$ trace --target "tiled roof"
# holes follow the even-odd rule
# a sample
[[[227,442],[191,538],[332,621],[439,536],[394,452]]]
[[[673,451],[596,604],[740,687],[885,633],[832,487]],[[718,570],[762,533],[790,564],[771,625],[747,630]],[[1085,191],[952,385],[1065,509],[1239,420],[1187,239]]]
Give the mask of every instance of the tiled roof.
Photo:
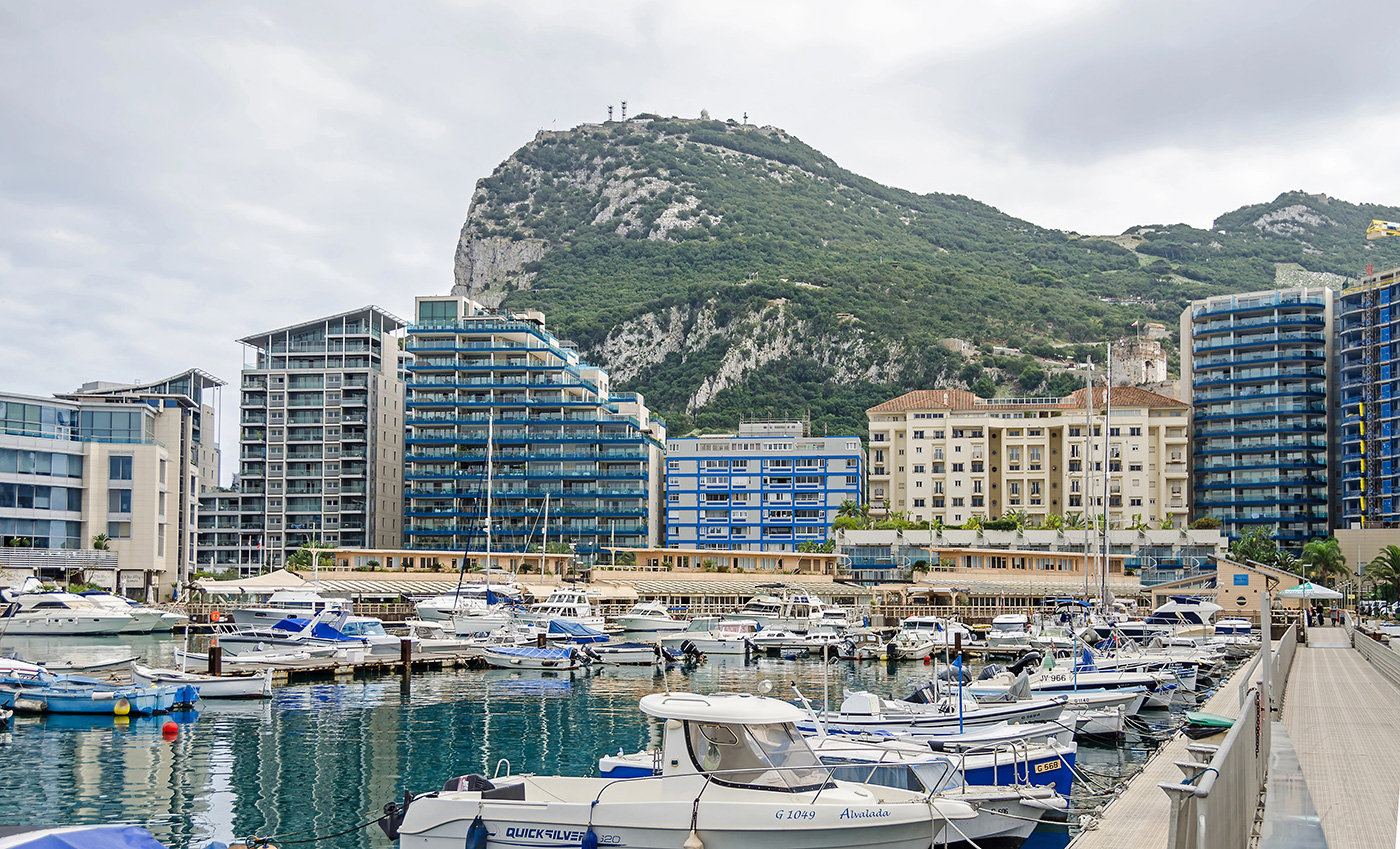
[[[882,413],[929,409],[998,411],[1005,410],[1055,409],[1066,410],[1084,409],[1084,389],[1063,398],[1046,398],[1043,405],[1015,404],[997,404],[995,399],[986,399],[986,403],[977,403],[984,400],[970,391],[951,389],[915,390],[868,409],[866,413]],[[1113,387],[1111,398],[1114,404],[1119,406],[1188,408],[1187,404],[1172,398],[1132,386]],[[1095,386],[1093,400],[1096,408],[1102,409],[1105,402],[1105,388]]]

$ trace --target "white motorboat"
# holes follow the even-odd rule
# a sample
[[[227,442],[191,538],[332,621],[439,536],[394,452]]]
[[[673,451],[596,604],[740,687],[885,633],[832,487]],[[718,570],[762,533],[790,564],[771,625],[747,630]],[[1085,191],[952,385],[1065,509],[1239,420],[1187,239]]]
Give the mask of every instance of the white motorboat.
[[[12,603],[0,605],[0,630],[8,635],[77,636],[96,636],[117,634],[130,625],[133,619],[128,613],[108,609],[78,595],[59,591],[11,593],[0,600]]]
[[[88,591],[79,594],[82,598],[107,609],[126,613],[132,617],[132,622],[120,633],[163,633],[171,631],[178,623],[188,620],[185,616],[144,606],[126,597],[102,591]]]
[[[841,607],[832,605],[825,605],[821,611],[819,626],[833,629],[839,633],[844,632],[855,624],[850,620],[848,611]]]
[[[315,649],[280,649],[268,648],[248,651],[237,654],[222,655],[222,663],[246,666],[274,666],[298,663],[316,658],[332,657],[336,652],[333,648]],[[210,656],[206,653],[186,651],[178,648],[175,651],[175,661],[187,666],[200,665],[207,669]]]
[[[575,669],[585,664],[588,658],[577,648],[547,648],[488,646],[483,649],[483,657],[490,666],[509,669],[525,669],[558,671]]]
[[[753,598],[733,613],[724,614],[723,619],[737,621],[755,621],[760,629],[778,628],[803,632],[823,624],[824,603],[814,596],[804,592],[791,592],[780,598],[773,596],[761,596]]]
[[[1067,696],[1081,692],[1099,692],[1125,690],[1142,694],[1144,699],[1134,712],[1146,708],[1168,708],[1176,685],[1170,676],[1158,673],[1110,672],[1076,670],[1072,668],[1027,669],[1029,688],[1034,697]],[[987,667],[982,673],[987,676],[968,685],[964,690],[980,700],[1003,697],[1015,683],[1020,671],[999,671],[994,667]]]
[[[665,604],[659,601],[641,601],[634,605],[625,613],[616,618],[616,624],[626,631],[647,632],[663,632],[684,631],[688,626],[688,621],[673,617]]]
[[[828,733],[853,734],[882,734],[917,737],[941,736],[960,729],[974,728],[1008,722],[1028,723],[1058,720],[1065,708],[1065,698],[1057,697],[1003,704],[983,705],[968,696],[960,699],[955,695],[941,696],[931,704],[919,705],[884,699],[870,692],[849,692],[837,711],[814,711],[812,717],[799,723],[801,730],[813,732],[823,729]]]
[[[924,615],[912,615],[901,621],[900,635],[907,635],[932,642],[939,648],[956,645],[960,634],[962,645],[971,645],[978,641],[975,634],[961,622],[940,617]]]
[[[241,625],[270,625],[290,617],[304,618],[315,617],[324,611],[351,612],[351,604],[348,599],[323,597],[320,593],[313,590],[300,589],[296,590],[279,590],[272,593],[264,605],[233,609],[229,614],[233,623]]]
[[[1002,652],[1017,652],[1031,649],[1029,619],[1025,614],[1003,614],[994,617],[990,630],[986,636],[986,644],[989,651]]]
[[[605,618],[598,614],[586,591],[572,587],[560,587],[553,590],[545,601],[534,604],[518,615],[522,621],[545,626],[552,620],[559,620],[601,629],[605,626]]]
[[[673,656],[659,645],[635,642],[622,642],[618,643],[607,642],[586,644],[579,647],[583,654],[595,662],[611,665],[651,665],[669,662]]]
[[[226,655],[238,654],[249,651],[304,651],[325,656],[341,651],[357,650],[365,654],[370,652],[371,644],[367,638],[348,636],[338,629],[349,619],[348,610],[330,609],[308,619],[286,618],[269,627],[226,625],[217,626],[213,636],[218,639]]]
[[[742,655],[754,649],[752,638],[758,634],[758,624],[751,620],[723,620],[717,617],[701,617],[692,620],[685,631],[665,636],[659,641],[662,647],[677,652],[687,652],[687,645],[693,651],[698,651],[704,654],[725,655]]]
[[[134,663],[130,667],[133,683],[140,686],[194,686],[198,688],[200,699],[241,699],[270,698],[272,694],[272,670],[268,668],[256,673],[228,674],[216,676],[172,669],[150,667]]]
[[[414,607],[421,620],[447,622],[467,614],[487,611],[501,603],[519,603],[521,596],[520,588],[514,583],[501,584],[495,583],[476,582],[464,584],[451,592],[437,595],[417,602]]]
[[[1219,605],[1199,597],[1181,595],[1171,597],[1169,601],[1158,607],[1144,620],[1133,620],[1102,623],[1093,626],[1099,639],[1109,639],[1116,635],[1139,642],[1144,642],[1154,636],[1170,636],[1181,633],[1208,635],[1212,632],[1214,618],[1223,608]]]
[[[935,650],[939,648],[939,644],[916,633],[901,631],[886,645],[887,660],[922,660],[930,656]]]
[[[56,659],[49,659],[42,664],[44,668],[53,673],[63,672],[67,673],[78,672],[84,673],[105,671],[126,667],[140,658],[136,655],[131,654],[123,648],[117,654],[103,653],[93,654],[86,651]]]
[[[516,776],[488,781],[477,776],[463,780],[468,789],[438,791],[413,798],[396,830],[401,849],[450,849],[483,844],[488,833],[498,841],[534,846],[592,845],[652,849],[707,846],[716,849],[818,849],[879,846],[888,849],[929,849],[952,819],[962,825],[976,816],[970,805],[923,793],[829,779],[830,773],[793,725],[805,715],[798,708],[777,700],[737,694],[711,695],[675,693],[646,695],[641,701],[642,712],[663,721],[662,774],[629,779]]]
[[[368,646],[371,655],[390,655],[397,658],[401,652],[401,637],[388,634],[381,620],[376,617],[347,616],[344,623],[337,628],[345,636],[363,639]],[[417,648],[415,639],[410,633],[409,637],[413,650]]]
[[[405,622],[408,633],[415,641],[414,645],[415,651],[422,653],[442,653],[465,652],[475,644],[475,640],[459,637],[446,629],[452,625],[450,621],[412,619]]]
[[[961,768],[965,763],[982,773],[999,755],[934,752],[924,743],[888,739],[868,741],[844,735],[808,737],[807,742],[835,779],[925,793],[933,793],[971,805],[978,814],[974,820],[957,822],[945,835],[949,849],[1020,846],[1047,813],[1065,811],[1068,802],[1053,786],[1024,784],[1003,786],[973,784]],[[661,774],[662,751],[657,750],[601,757],[598,765],[603,778],[632,778]],[[999,753],[1003,770],[1028,750],[1023,746]],[[1020,762],[1018,775],[1030,776],[1030,770],[1040,759]],[[1062,752],[1057,748],[1045,762],[1059,761]],[[936,847],[943,849],[945,844],[940,840]]]
[[[803,651],[818,655],[822,653],[823,647],[828,648],[831,657],[835,657],[837,653],[836,649],[844,639],[833,629],[823,626],[803,633],[779,629],[765,629],[750,638],[756,647],[765,651]]]

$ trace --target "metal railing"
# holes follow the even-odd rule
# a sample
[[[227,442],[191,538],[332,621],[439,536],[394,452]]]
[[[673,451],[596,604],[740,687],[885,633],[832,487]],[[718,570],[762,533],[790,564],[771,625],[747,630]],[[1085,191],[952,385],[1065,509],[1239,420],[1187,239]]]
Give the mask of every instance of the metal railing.
[[[1393,685],[1400,687],[1400,655],[1387,646],[1353,628],[1349,628],[1352,644],[1357,651],[1362,654],[1373,667]]]
[[[1298,625],[1291,625],[1277,645],[1271,648],[1267,631],[1272,626],[1268,598],[1264,597],[1264,646],[1240,678],[1240,710],[1224,741],[1212,753],[1207,745],[1187,748],[1194,754],[1211,754],[1209,762],[1176,761],[1186,778],[1181,784],[1158,783],[1171,799],[1167,849],[1233,849],[1249,845],[1267,774],[1271,745],[1271,724],[1279,710],[1298,642]],[[1265,663],[1261,678],[1256,683],[1255,670]]]

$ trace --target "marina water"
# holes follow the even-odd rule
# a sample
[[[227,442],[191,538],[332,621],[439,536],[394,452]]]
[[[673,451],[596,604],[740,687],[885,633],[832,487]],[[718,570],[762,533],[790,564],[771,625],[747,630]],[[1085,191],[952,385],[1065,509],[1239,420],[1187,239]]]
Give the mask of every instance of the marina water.
[[[143,825],[172,847],[195,847],[249,836],[284,835],[291,840],[342,831],[368,818],[407,789],[418,792],[439,788],[449,778],[474,772],[490,776],[504,759],[515,772],[595,776],[600,754],[646,748],[659,742],[659,728],[637,710],[641,696],[667,688],[700,692],[756,692],[762,681],[771,681],[774,696],[792,699],[794,682],[815,705],[822,697],[823,667],[818,661],[713,657],[696,668],[614,667],[555,673],[502,670],[464,670],[278,688],[270,702],[202,703],[199,711],[163,717],[16,717],[11,728],[0,732],[0,825],[126,822]],[[838,705],[843,688],[868,689],[887,696],[903,695],[928,678],[930,667],[915,663],[836,662],[827,670],[832,702]],[[1132,740],[1121,746],[1080,744],[1079,764],[1105,783],[1143,761],[1149,751]],[[135,637],[81,642],[116,654],[127,648],[152,662],[170,665],[177,642],[165,638]],[[394,846],[373,826],[313,845],[365,849]],[[72,651],[79,642],[56,638],[23,646],[7,639],[5,647],[45,661]],[[1042,827],[1026,846],[1040,848],[1064,846],[1068,839],[1064,826]],[[180,724],[174,741],[162,739],[162,725],[171,718]],[[1171,723],[1175,712],[1161,715],[1162,728]]]

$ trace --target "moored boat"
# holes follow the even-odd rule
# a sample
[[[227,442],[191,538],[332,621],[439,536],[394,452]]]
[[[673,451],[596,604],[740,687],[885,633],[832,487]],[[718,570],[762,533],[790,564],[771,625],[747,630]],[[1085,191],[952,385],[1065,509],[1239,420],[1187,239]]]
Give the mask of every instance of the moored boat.
[[[494,834],[498,841],[543,845],[590,845],[656,849],[703,845],[723,849],[821,849],[825,847],[880,846],[889,849],[927,849],[951,820],[966,821],[976,817],[971,806],[926,794],[835,780],[793,725],[803,712],[786,702],[751,696],[672,693],[643,696],[640,709],[663,723],[662,774],[624,781],[601,778],[514,776],[488,781],[478,776],[457,783],[457,788],[417,796],[388,829],[404,849],[455,849]]]
[[[572,648],[542,648],[499,646],[489,646],[483,649],[483,657],[490,666],[508,669],[525,669],[561,671],[574,669],[584,665],[586,658],[579,650]]]
[[[616,618],[616,624],[627,631],[648,632],[663,632],[684,631],[688,626],[688,621],[674,617],[666,605],[659,601],[641,601],[634,605],[625,613]]]
[[[197,688],[201,699],[243,699],[270,698],[272,694],[272,672],[270,668],[256,673],[213,675],[170,669],[148,667],[134,662],[131,666],[132,682],[138,686],[192,686]]]

